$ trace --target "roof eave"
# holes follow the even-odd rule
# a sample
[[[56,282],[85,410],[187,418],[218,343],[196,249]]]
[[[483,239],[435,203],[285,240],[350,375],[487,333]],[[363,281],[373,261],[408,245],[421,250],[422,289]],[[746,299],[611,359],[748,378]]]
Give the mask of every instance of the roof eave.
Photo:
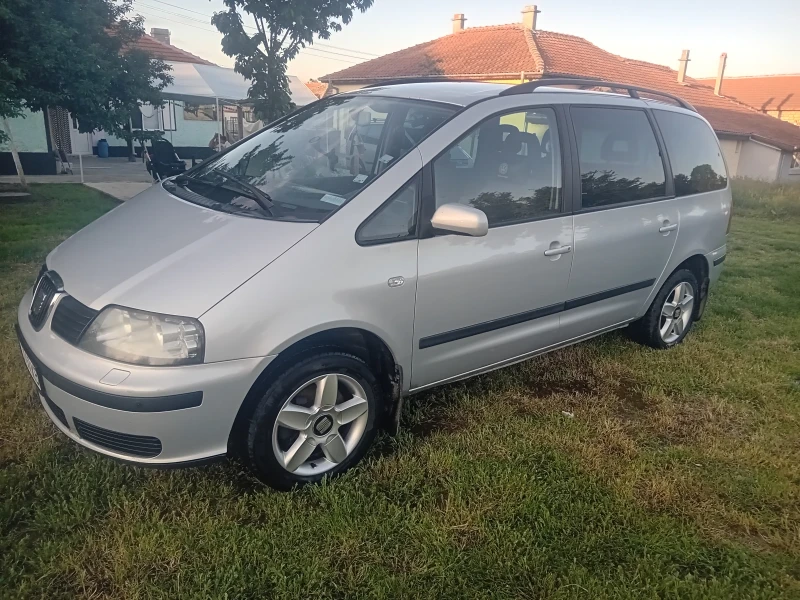
[[[772,146],[783,151],[793,152],[797,150],[799,146],[795,146],[770,138],[752,133],[738,132],[716,129],[715,130],[718,137],[723,136],[730,139],[747,140],[751,140]]]

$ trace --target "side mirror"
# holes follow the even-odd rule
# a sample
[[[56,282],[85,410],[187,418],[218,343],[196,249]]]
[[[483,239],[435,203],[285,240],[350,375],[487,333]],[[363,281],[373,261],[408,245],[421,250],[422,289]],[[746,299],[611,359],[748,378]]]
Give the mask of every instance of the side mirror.
[[[431,220],[432,225],[435,229],[450,232],[477,237],[481,237],[487,235],[488,231],[488,220],[486,214],[480,210],[461,204],[452,203],[440,206],[435,212]]]

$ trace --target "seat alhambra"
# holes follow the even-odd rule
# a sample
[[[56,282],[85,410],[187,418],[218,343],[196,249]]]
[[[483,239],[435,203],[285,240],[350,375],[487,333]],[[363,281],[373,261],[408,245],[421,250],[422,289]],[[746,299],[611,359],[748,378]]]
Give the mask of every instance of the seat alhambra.
[[[194,168],[159,183],[89,225],[54,249],[18,308],[18,338],[45,411],[63,434],[98,453],[142,465],[191,465],[227,455],[240,456],[263,481],[281,490],[341,473],[363,458],[380,427],[395,429],[404,396],[504,366],[623,327],[644,344],[665,350],[681,343],[702,314],[710,287],[721,273],[732,206],[728,176],[718,140],[708,123],[682,99],[622,84],[594,83],[626,94],[573,89],[586,81],[552,80],[517,85],[447,82],[387,84],[329,97],[294,112]]]

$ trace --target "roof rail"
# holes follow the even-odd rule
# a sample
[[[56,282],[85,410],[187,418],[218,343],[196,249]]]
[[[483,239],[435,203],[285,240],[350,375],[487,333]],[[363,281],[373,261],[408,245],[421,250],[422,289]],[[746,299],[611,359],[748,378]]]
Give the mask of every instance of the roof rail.
[[[443,82],[464,83],[486,83],[480,80],[468,79],[457,79],[440,76],[432,76],[430,77],[413,77],[393,79],[367,85],[359,89],[365,89],[388,86],[415,83]]]
[[[605,87],[615,89],[625,89],[631,97],[636,99],[640,98],[638,92],[643,92],[649,94],[656,95],[668,98],[678,103],[681,107],[694,112],[697,112],[693,106],[678,96],[663,92],[629,84],[618,83],[594,79],[572,78],[543,78],[519,84],[504,90],[500,93],[500,96],[523,94],[535,91],[538,87],[545,87],[566,85],[570,85],[588,87]]]

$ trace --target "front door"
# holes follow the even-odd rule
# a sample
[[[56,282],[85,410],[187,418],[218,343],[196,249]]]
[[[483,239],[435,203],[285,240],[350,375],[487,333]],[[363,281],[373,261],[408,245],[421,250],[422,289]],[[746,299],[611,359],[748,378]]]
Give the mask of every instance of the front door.
[[[581,206],[577,208],[574,219],[575,235],[573,262],[565,311],[561,318],[561,332],[564,339],[570,339],[618,325],[637,316],[666,267],[678,237],[679,215],[675,201],[667,198],[668,192],[664,163],[650,119],[644,109],[576,106],[570,109],[580,167],[581,181]]]
[[[421,238],[418,253],[418,284],[416,302],[412,374],[413,389],[451,379],[509,361],[558,341],[559,316],[566,294],[572,259],[573,229],[571,216],[565,212],[562,182],[562,163],[556,114],[553,108],[520,108],[491,115],[444,150],[430,163],[433,193],[424,199],[437,207],[449,203],[466,204],[486,212],[490,229],[484,238],[441,233]],[[450,126],[450,140],[457,135]]]

